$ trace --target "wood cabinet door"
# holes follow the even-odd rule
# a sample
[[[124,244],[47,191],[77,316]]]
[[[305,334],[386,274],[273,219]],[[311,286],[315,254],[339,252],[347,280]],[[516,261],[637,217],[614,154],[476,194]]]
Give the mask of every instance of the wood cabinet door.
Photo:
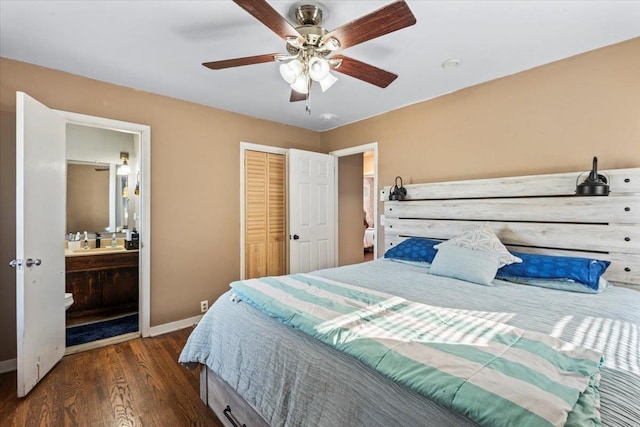
[[[102,306],[106,308],[117,307],[125,308],[126,307],[136,308],[138,304],[139,293],[138,288],[138,267],[123,267],[116,269],[104,270],[104,278],[102,294]]]
[[[89,315],[110,312],[125,312],[138,309],[139,297],[138,252],[125,253],[66,258],[66,292],[73,293],[74,303],[67,312],[68,319]]]
[[[102,305],[102,271],[77,271],[66,273],[66,292],[73,293],[74,302],[67,312],[68,317],[75,317],[87,312],[94,311]]]

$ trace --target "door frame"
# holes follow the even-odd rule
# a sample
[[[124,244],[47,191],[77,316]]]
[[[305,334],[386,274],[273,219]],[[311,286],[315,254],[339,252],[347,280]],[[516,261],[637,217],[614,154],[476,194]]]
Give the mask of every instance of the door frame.
[[[139,224],[140,238],[139,267],[139,330],[143,338],[150,336],[150,261],[151,239],[151,145],[151,127],[146,125],[58,110],[54,110],[65,118],[67,124],[72,124],[111,130],[133,134],[140,144],[140,194],[141,198],[139,206],[141,219]]]
[[[373,260],[377,259],[378,241],[379,234],[378,231],[379,226],[378,209],[378,142],[372,142],[370,143],[333,151],[327,153],[338,158],[366,152],[373,151],[374,171],[373,177],[374,179],[374,202],[373,200],[375,227],[373,254]],[[335,169],[335,184],[336,188],[335,195],[335,218],[339,220],[339,209],[338,174],[338,166]],[[339,259],[339,228],[336,223],[335,232],[335,252],[336,260]]]
[[[276,154],[287,155],[288,148],[277,147],[246,142],[241,141],[240,144],[240,276],[240,280],[245,280],[245,208],[245,178],[244,180],[245,169],[244,165],[245,159],[245,151],[249,150]],[[376,230],[374,240],[373,258],[377,258],[378,239],[379,235],[378,230],[379,226],[378,209],[378,142],[372,142],[370,143],[333,151],[327,153],[337,158],[366,152],[373,151],[374,155],[374,217],[376,221]],[[335,259],[338,260],[339,254],[338,249],[339,243],[338,220],[339,222],[338,209],[338,167],[336,166],[334,171],[335,177],[335,207],[334,211],[335,225]],[[288,225],[288,214],[287,212],[286,220]],[[288,270],[288,257],[287,255],[287,272]],[[287,205],[288,203],[288,189],[287,191]]]
[[[240,280],[245,280],[245,265],[246,261],[245,256],[245,246],[246,242],[245,229],[245,167],[245,152],[247,150],[274,154],[285,155],[285,157],[289,149],[246,142],[241,141],[240,144],[240,276]],[[288,193],[284,193],[287,194],[285,202],[288,206]],[[288,215],[286,215],[286,222],[288,225]],[[288,270],[288,256],[287,258],[287,272]]]

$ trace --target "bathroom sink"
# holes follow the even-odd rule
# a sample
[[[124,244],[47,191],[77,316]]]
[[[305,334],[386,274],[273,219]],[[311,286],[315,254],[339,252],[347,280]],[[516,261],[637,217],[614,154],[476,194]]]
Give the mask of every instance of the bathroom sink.
[[[123,251],[125,247],[121,246],[118,246],[114,247],[106,247],[96,248],[82,249],[84,248],[72,250],[73,254],[86,253],[99,253],[104,252]]]

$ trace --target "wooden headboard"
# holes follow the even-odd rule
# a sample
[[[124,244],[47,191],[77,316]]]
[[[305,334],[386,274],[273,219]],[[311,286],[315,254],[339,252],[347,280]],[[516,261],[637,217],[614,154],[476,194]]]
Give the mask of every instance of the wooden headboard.
[[[640,289],[640,168],[598,171],[609,178],[610,196],[575,196],[576,182],[580,172],[406,185],[407,195],[405,201],[388,201],[391,186],[382,189],[381,198],[384,202],[385,228],[385,251],[409,237],[425,237],[435,239],[450,239],[469,226],[479,222],[487,222],[505,245],[513,251],[598,258],[612,262],[604,277],[610,281]]]

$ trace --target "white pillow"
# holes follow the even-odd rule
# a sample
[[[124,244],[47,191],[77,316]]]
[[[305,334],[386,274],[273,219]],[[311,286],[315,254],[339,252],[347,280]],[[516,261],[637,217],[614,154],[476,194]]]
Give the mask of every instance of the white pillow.
[[[496,255],[500,263],[499,268],[514,263],[522,263],[521,259],[511,254],[487,224],[483,224],[463,232],[459,235],[449,240],[434,246],[434,248],[438,249],[445,245],[450,245],[467,248],[479,251],[483,251],[492,253]]]
[[[495,278],[499,264],[498,258],[494,253],[470,249],[453,245],[441,245],[432,263],[429,273],[440,276],[454,278],[483,285],[491,285],[492,280]]]

